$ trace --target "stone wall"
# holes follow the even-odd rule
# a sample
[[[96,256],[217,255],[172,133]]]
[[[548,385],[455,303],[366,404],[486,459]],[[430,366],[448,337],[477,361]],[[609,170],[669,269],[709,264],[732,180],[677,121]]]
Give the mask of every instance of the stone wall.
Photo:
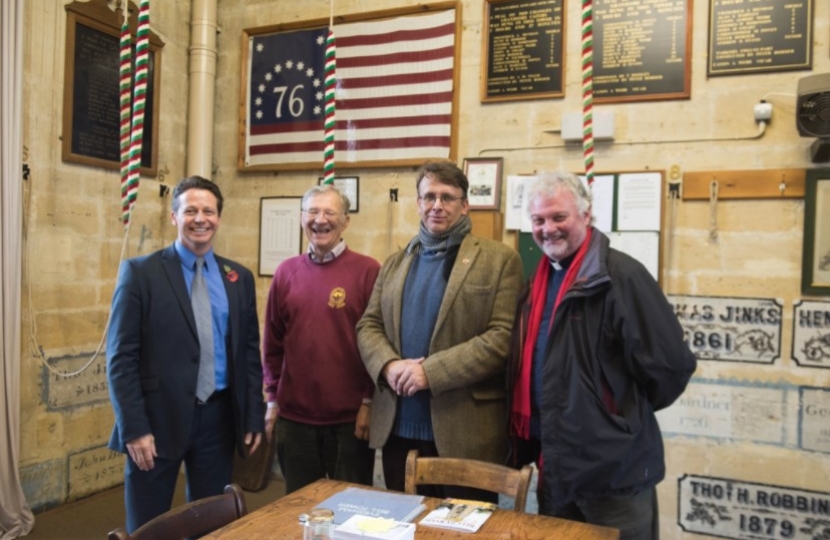
[[[152,2],[152,30],[164,41],[159,130],[159,177],[142,180],[136,210],[126,246],[124,229],[120,222],[120,181],[119,172],[65,162],[61,159],[66,23],[65,1],[36,0],[26,3],[24,12],[25,36],[23,127],[24,159],[32,171],[24,187],[24,265],[21,368],[21,476],[32,507],[39,510],[93,493],[123,481],[123,457],[104,448],[114,421],[106,387],[105,358],[102,343],[122,248],[126,257],[149,253],[173,241],[176,231],[170,224],[170,200],[159,198],[159,183],[169,184],[185,174],[186,108],[190,6],[188,1]]]
[[[27,183],[22,367],[22,474],[33,507],[40,509],[92,493],[120,481],[117,462],[103,450],[113,418],[103,383],[101,356],[83,373],[67,380],[47,371],[34,352],[39,351],[55,370],[81,369],[97,348],[105,328],[123,237],[119,221],[118,174],[60,161],[65,19],[63,7],[50,0],[29,0],[26,14],[27,36],[24,144],[32,174]],[[663,288],[667,294],[712,297],[773,298],[781,303],[781,357],[769,364],[700,361],[694,384],[696,393],[727,395],[721,407],[731,411],[730,425],[715,434],[690,429],[666,434],[668,475],[659,488],[663,535],[679,539],[690,518],[677,512],[689,477],[719,478],[813,492],[816,498],[830,499],[830,443],[807,450],[802,444],[800,401],[807,387],[830,388],[830,371],[808,368],[793,361],[793,305],[800,300],[804,199],[748,199],[723,201],[666,201],[663,228]],[[690,99],[601,105],[594,108],[615,115],[615,142],[596,144],[596,171],[654,170],[683,172],[758,169],[815,169],[807,151],[813,139],[798,137],[794,117],[796,84],[802,76],[830,71],[830,3],[814,1],[814,70],[706,78],[709,2],[694,2]],[[505,175],[552,169],[583,170],[581,145],[565,144],[555,132],[563,114],[581,111],[580,15],[577,2],[567,2],[565,98],[482,104],[479,99],[483,1],[463,0],[457,157],[503,156]],[[215,249],[255,270],[258,266],[259,208],[261,197],[297,196],[316,183],[320,171],[251,173],[237,171],[242,31],[247,28],[329,17],[329,3],[321,0],[302,2],[250,0],[220,2],[214,143],[214,176],[228,200]],[[152,3],[151,27],[164,40],[158,178],[143,180],[125,255],[132,256],[158,249],[176,238],[169,219],[169,196],[159,197],[159,183],[171,185],[185,174],[186,104],[190,5],[186,0]],[[360,213],[354,214],[345,237],[352,248],[381,260],[405,244],[418,228],[413,170],[409,168],[355,169],[360,179]],[[743,424],[763,421],[753,404],[774,405],[766,419],[778,422],[782,435],[777,442],[739,432]],[[408,0],[338,0],[336,14],[350,14],[418,4]],[[763,99],[773,104],[773,122],[759,138],[752,106]],[[269,277],[257,278],[259,309],[263,311]],[[710,527],[712,535],[731,536],[720,522]],[[699,479],[695,499],[706,502],[708,493]],[[698,412],[697,421],[715,421],[711,412]],[[687,412],[704,401],[689,399],[682,410]],[[389,202],[389,190],[399,188],[399,202]],[[516,235],[508,231],[503,242],[515,246]],[[714,215],[718,235],[710,235]],[[670,415],[660,421],[681,421]]]

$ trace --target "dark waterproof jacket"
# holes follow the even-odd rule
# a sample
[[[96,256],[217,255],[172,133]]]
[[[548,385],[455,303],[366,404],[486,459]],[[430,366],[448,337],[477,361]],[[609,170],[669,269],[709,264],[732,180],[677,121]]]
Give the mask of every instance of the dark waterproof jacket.
[[[696,367],[696,359],[683,339],[683,331],[664,294],[644,266],[633,258],[609,247],[609,238],[594,229],[589,248],[574,283],[562,298],[551,327],[542,374],[540,406],[541,434],[541,494],[547,508],[556,508],[575,500],[634,493],[656,485],[665,475],[663,443],[654,412],[668,406],[681,395]],[[534,346],[525,340],[529,310],[528,287],[520,299],[509,372],[509,395],[512,402],[513,386],[518,376],[523,346]],[[511,450],[512,465],[520,465],[539,456],[528,455],[523,441],[514,440]]]

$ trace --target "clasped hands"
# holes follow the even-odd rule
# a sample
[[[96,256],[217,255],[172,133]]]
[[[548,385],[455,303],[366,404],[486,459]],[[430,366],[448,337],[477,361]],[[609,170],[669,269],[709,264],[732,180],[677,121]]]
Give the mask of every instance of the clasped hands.
[[[429,389],[429,382],[427,378],[422,364],[425,358],[421,357],[416,359],[403,359],[391,361],[384,366],[383,370],[383,374],[389,386],[400,396],[413,396],[417,391]]]

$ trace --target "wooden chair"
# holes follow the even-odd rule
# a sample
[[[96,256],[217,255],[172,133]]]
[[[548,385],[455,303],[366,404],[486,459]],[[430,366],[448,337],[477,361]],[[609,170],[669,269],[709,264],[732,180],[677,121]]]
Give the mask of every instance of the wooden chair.
[[[195,537],[203,535],[218,529],[247,514],[247,510],[244,495],[240,487],[234,483],[225,487],[224,494],[193,501],[172,509],[148,522],[129,535],[124,528],[115,529],[108,534],[108,540],[183,540],[189,537]]]
[[[532,467],[528,464],[520,470],[497,464],[475,460],[451,458],[418,457],[418,450],[411,450],[407,457],[405,476],[405,493],[416,494],[416,485],[444,485],[476,488],[505,495],[515,499],[514,511],[523,512],[526,506],[528,492],[532,474]]]

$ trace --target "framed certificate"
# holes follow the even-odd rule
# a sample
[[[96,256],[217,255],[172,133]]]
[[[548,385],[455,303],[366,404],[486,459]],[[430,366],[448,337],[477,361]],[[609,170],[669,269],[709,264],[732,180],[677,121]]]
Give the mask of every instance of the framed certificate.
[[[469,181],[468,197],[470,210],[500,210],[500,202],[502,167],[503,158],[465,158],[463,164],[463,170]]]
[[[358,213],[359,209],[359,177],[355,176],[348,177],[335,177],[333,184],[337,189],[347,197],[350,203],[350,209],[349,213]],[[318,184],[321,185],[324,183],[323,177],[319,177]]]

